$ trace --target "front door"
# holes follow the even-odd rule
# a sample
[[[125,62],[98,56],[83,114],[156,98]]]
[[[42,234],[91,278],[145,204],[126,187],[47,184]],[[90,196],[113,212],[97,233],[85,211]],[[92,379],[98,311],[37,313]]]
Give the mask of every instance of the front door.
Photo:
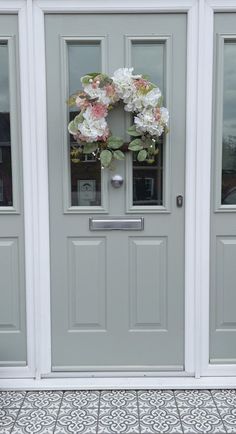
[[[186,78],[186,14],[50,14],[45,17],[48,113],[48,137],[50,216],[51,274],[52,370],[57,371],[161,371],[184,369],[184,207],[177,206],[176,196],[184,196],[185,174],[185,114]],[[159,86],[164,96],[164,105],[168,107],[170,114],[170,132],[159,148],[159,153],[154,164],[141,163],[127,154],[125,161],[117,161],[114,170],[101,169],[100,163],[87,156],[79,163],[72,161],[70,154],[71,140],[67,132],[67,122],[75,115],[69,112],[66,102],[68,96],[80,88],[80,77],[91,71],[102,71],[112,75],[115,70],[125,66],[133,66],[135,73],[148,74],[151,80]],[[144,226],[134,230],[92,230],[96,219],[103,219],[106,224],[115,217],[123,220],[132,218],[136,223],[143,220]],[[113,134],[125,137],[125,132],[131,121],[130,117],[121,109],[115,109],[110,116],[109,124]],[[117,173],[125,180],[121,188],[114,188],[110,179]]]

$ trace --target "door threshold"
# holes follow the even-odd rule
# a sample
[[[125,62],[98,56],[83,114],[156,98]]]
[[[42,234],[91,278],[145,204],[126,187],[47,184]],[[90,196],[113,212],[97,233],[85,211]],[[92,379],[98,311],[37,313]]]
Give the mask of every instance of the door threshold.
[[[44,379],[57,378],[100,378],[104,379],[111,378],[145,378],[180,377],[193,377],[194,373],[188,373],[184,371],[175,371],[145,372],[139,371],[135,372],[123,371],[118,371],[110,372],[112,371],[96,372],[75,372],[69,371],[71,372],[65,371],[61,372],[57,371],[58,372],[53,372],[40,376]]]
[[[199,378],[189,377],[181,378],[175,377],[149,378],[144,378],[64,378],[56,378],[32,379],[0,379],[0,386],[1,390],[140,390],[178,389],[216,389],[220,388],[235,389],[235,377],[203,377]]]

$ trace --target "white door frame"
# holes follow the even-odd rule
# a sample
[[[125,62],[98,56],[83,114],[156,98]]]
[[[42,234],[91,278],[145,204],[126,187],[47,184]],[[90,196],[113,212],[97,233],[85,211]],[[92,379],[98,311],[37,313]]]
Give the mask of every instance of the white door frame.
[[[28,360],[28,366],[24,368],[1,368],[0,376],[7,378],[31,377],[35,380],[1,380],[1,387],[54,388],[65,388],[146,387],[150,388],[171,387],[233,387],[233,379],[229,376],[236,376],[236,365],[209,365],[209,251],[210,229],[210,175],[211,153],[212,83],[213,35],[213,11],[236,11],[236,0],[147,0],[144,5],[142,0],[121,0],[118,5],[116,0],[109,0],[109,6],[105,0],[92,0],[0,0],[0,13],[19,13],[20,57],[21,91],[23,158],[24,173],[26,276]],[[185,245],[185,295],[185,360],[186,374],[192,377],[171,377],[165,372],[162,377],[142,378],[131,378],[122,374],[123,378],[112,377],[108,372],[107,378],[92,378],[57,379],[58,374],[52,374],[52,379],[39,379],[51,372],[50,264],[47,144],[46,91],[44,30],[44,13],[63,12],[92,12],[186,12],[188,16],[187,86],[186,141],[186,196],[185,219],[186,224]]]
[[[196,0],[180,1],[168,0],[155,2],[150,0],[143,5],[143,1],[131,0],[120,2],[118,6],[116,0],[110,0],[108,6],[106,0],[100,0],[99,4],[93,0],[79,2],[75,0],[64,1],[36,0],[34,4],[34,28],[38,30],[35,36],[35,52],[37,52],[35,69],[37,86],[35,96],[37,103],[37,126],[40,132],[40,154],[44,164],[39,163],[41,176],[46,182],[47,178],[47,141],[46,136],[47,132],[46,107],[45,59],[44,24],[44,14],[56,12],[103,12],[121,13],[131,11],[136,12],[183,11],[188,13],[188,50],[187,61],[188,65],[187,108],[187,130],[186,183],[186,241],[185,246],[187,263],[185,268],[186,292],[186,308],[185,312],[186,324],[186,335],[185,340],[186,352],[185,360],[186,374],[194,374],[194,325],[192,319],[194,315],[194,286],[193,282],[194,270],[194,246],[192,242],[195,232],[194,216],[195,212],[195,156],[196,142],[194,133],[196,129],[196,95],[194,90],[197,86],[197,78],[196,74],[197,68],[197,4]],[[46,348],[50,348],[50,298],[49,277],[50,273],[49,264],[49,240],[46,238],[47,251],[40,256],[44,261],[43,268],[48,284],[42,288],[47,314],[44,307],[44,319],[42,323],[43,330],[41,335]],[[49,216],[48,199],[44,186],[44,191],[41,190],[40,199],[43,201],[39,207],[41,214],[40,221],[44,221],[43,228],[41,224],[41,237],[45,240],[45,225],[46,221],[45,215]],[[43,373],[51,373],[51,362],[50,353],[44,351],[44,345],[41,344],[41,365]],[[46,233],[50,233],[47,226]],[[112,376],[111,372],[108,376]],[[58,376],[58,373],[53,375]]]

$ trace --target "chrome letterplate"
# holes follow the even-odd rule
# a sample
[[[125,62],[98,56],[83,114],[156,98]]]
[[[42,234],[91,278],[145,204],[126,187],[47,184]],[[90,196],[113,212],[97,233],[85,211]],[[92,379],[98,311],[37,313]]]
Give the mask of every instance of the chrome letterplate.
[[[91,231],[104,230],[140,230],[140,231],[144,229],[144,219],[143,217],[137,218],[120,218],[116,217],[118,218],[99,219],[101,218],[89,218],[89,227]]]

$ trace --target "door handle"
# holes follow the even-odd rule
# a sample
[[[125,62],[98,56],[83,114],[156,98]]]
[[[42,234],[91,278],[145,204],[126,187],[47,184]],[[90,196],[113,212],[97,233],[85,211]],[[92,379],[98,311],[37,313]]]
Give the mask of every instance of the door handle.
[[[177,207],[181,208],[183,205],[183,196],[182,195],[178,195],[176,198],[176,203]]]

